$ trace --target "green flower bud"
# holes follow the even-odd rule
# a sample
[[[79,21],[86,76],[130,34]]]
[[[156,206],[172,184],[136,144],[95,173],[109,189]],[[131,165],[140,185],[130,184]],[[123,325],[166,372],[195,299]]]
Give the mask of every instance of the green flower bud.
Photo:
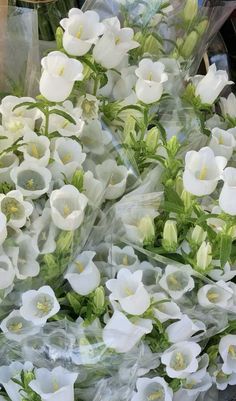
[[[63,49],[63,38],[64,32],[62,28],[60,27],[58,27],[56,31],[56,39],[57,49],[59,50]]]
[[[160,52],[161,45],[159,41],[152,35],[149,35],[146,40],[143,48],[144,52],[152,55],[159,54]]]
[[[29,383],[33,380],[35,379],[35,375],[34,372],[30,371],[26,371],[28,372],[24,372],[24,386],[27,387],[28,387]]]
[[[200,247],[197,253],[197,267],[202,270],[204,271],[205,270],[209,267],[212,261],[212,248],[210,244],[211,243],[207,243],[204,241]]]
[[[182,194],[184,189],[183,184],[183,180],[181,176],[177,176],[175,183],[175,189],[178,195],[181,197]]]
[[[185,21],[191,21],[196,17],[198,10],[198,0],[187,0],[184,8],[183,15]]]
[[[105,302],[105,295],[104,288],[102,287],[98,287],[95,291],[94,295],[93,302],[95,309],[95,313],[101,311],[102,308],[104,308]]]
[[[192,201],[192,195],[188,192],[184,190],[182,193],[181,198],[184,203],[185,208],[187,211],[190,207],[191,209]]]
[[[84,172],[81,170],[76,170],[73,175],[72,179],[71,184],[74,186],[81,192],[83,191],[84,177]]]
[[[171,154],[174,157],[177,153],[180,147],[179,141],[178,140],[176,136],[174,136],[168,141],[167,145],[167,149]]]
[[[43,258],[44,262],[48,267],[48,268],[53,270],[57,265],[55,257],[54,258],[53,254],[45,254]]]
[[[134,138],[135,136],[135,126],[136,122],[133,116],[132,115],[128,115],[125,120],[124,131],[124,141],[125,143],[130,145],[132,144],[132,140],[131,135],[131,133]]]
[[[205,232],[198,224],[193,230],[191,235],[191,239],[195,245],[200,245],[205,241],[207,236],[207,232]]]
[[[164,226],[163,235],[163,239],[162,244],[165,250],[169,251],[167,252],[175,252],[178,244],[177,222],[173,220],[167,220]]]
[[[159,131],[157,127],[154,127],[150,130],[149,130],[146,136],[146,146],[148,151],[154,153],[156,152],[158,146],[159,136]]]
[[[232,226],[229,230],[228,235],[232,237],[233,241],[236,239],[236,225]]]
[[[62,253],[67,252],[70,250],[73,243],[74,236],[74,232],[72,231],[62,231],[59,236],[57,242],[57,250],[61,252]]]
[[[138,229],[142,235],[143,237],[143,244],[146,245],[152,245],[154,241],[155,237],[155,228],[153,220],[150,216],[142,217],[138,224]]]
[[[205,32],[208,26],[208,20],[206,19],[202,21],[195,27],[195,28],[199,35],[202,36]]]
[[[196,31],[192,31],[187,37],[181,49],[181,54],[185,59],[189,58],[192,54],[197,44],[199,37],[197,32]]]

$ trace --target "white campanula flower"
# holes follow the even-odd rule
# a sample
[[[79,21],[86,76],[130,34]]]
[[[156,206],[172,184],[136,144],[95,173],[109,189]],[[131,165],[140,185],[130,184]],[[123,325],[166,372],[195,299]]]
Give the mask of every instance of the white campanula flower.
[[[7,237],[7,219],[5,215],[1,211],[0,213],[0,245],[3,244],[3,243]]]
[[[50,157],[50,142],[48,138],[42,135],[38,136],[36,133],[29,131],[23,136],[23,140],[22,141],[23,145],[20,149],[20,150],[23,154],[24,158],[24,160],[30,162],[37,163],[41,166],[45,167],[48,165]]]
[[[223,361],[222,370],[225,374],[229,375],[233,373],[236,373],[236,335],[227,335],[223,337],[222,337],[219,344],[219,352]]]
[[[107,347],[113,349],[119,353],[125,353],[130,351],[141,339],[144,335],[150,333],[153,327],[152,325],[152,321],[148,319],[135,318],[133,321],[129,320],[123,313],[119,311],[115,311],[113,315],[106,325],[103,331],[103,340]]]
[[[60,366],[55,368],[51,371],[47,369],[43,368],[37,369],[35,371],[35,380],[32,380],[29,384],[30,388],[39,395],[42,401],[74,401],[74,385],[78,377],[78,373],[71,372],[64,368]]]
[[[85,196],[88,198],[89,202],[93,204],[94,205],[99,205],[102,200],[105,190],[104,185],[99,180],[95,179],[93,173],[90,171],[88,171],[84,174],[83,179],[83,188]]]
[[[6,289],[12,285],[15,277],[15,270],[11,261],[8,257],[8,256],[3,254],[1,255],[0,256],[0,290]]]
[[[13,310],[6,318],[1,321],[0,327],[2,331],[7,339],[20,342],[25,338],[26,338],[30,335],[34,335],[35,334],[40,330],[40,326],[36,326],[31,322],[24,319],[21,315],[19,310]]]
[[[168,296],[163,292],[159,292],[154,294],[153,294],[152,298],[153,300],[152,305],[154,314],[157,319],[162,323],[163,323],[169,320],[174,320],[181,319],[182,315],[181,311],[179,307],[175,302],[168,298]]]
[[[133,87],[134,88],[137,81],[137,77],[135,73],[136,67],[134,66],[128,66],[130,67],[122,68],[120,72],[121,75],[118,74],[118,80],[116,81],[112,90],[112,97],[116,100],[124,101],[124,99],[126,99],[131,95],[132,91]]]
[[[83,80],[83,66],[81,62],[75,59],[69,57],[63,53],[58,51],[53,51],[43,58],[41,62],[43,68],[43,72],[40,81],[40,93],[48,100],[54,102],[62,102],[66,100],[69,96],[73,88],[75,81],[79,81]]]
[[[213,114],[213,116],[207,120],[206,121],[206,127],[211,131],[215,128],[219,128],[225,130],[223,129],[227,129],[227,123],[217,114]]]
[[[221,175],[226,165],[227,161],[225,158],[219,156],[215,158],[214,152],[208,147],[204,147],[199,152],[195,151],[190,151],[186,154],[185,163],[185,168],[183,176],[184,189],[194,195],[199,196],[209,195],[215,190]]]
[[[190,291],[194,288],[194,281],[191,276],[193,272],[190,265],[184,265],[179,267],[172,265],[166,265],[165,272],[161,279],[160,278],[159,284],[174,300],[178,300],[186,293]]]
[[[117,17],[113,17],[103,21],[106,29],[104,35],[99,39],[94,48],[93,53],[94,58],[96,62],[100,63],[104,68],[109,69],[117,67],[121,62],[125,55],[131,50],[136,48],[140,46],[139,43],[133,40],[134,34],[133,29],[129,28],[121,28],[119,19]]]
[[[211,265],[212,259],[212,249],[211,244],[204,241],[203,241],[200,247],[197,252],[197,267],[202,270],[204,271],[205,270]]]
[[[166,367],[166,371],[169,377],[174,378],[178,378],[182,379],[187,378],[189,374],[197,371],[198,367],[198,362],[197,357],[201,352],[201,347],[196,343],[188,341],[183,341],[178,343],[177,343],[168,349],[162,354],[161,361]]]
[[[233,135],[227,131],[224,130],[219,128],[215,128],[212,130],[212,134],[209,146],[213,151],[216,157],[217,156],[222,156],[226,158],[228,160],[232,157],[233,151],[236,144],[235,140]]]
[[[7,195],[0,194],[0,210],[4,213],[7,218],[7,223],[11,226],[18,228],[23,227],[26,223],[26,221],[33,211],[33,205],[29,202],[24,200],[22,193],[18,190],[14,190],[7,193]]]
[[[218,364],[216,369],[211,369],[212,376],[212,380],[215,384],[218,390],[222,390],[220,391],[226,390],[226,389],[229,385],[233,386],[236,385],[236,372],[231,374],[227,374],[222,371],[222,364]]]
[[[212,379],[208,372],[204,372],[198,371],[196,372],[191,374],[184,380],[182,388],[178,390],[175,394],[175,396],[174,400],[176,401],[187,400],[192,401],[196,400],[199,395],[201,394],[204,396],[207,392],[212,386]]]
[[[65,137],[69,137],[74,136],[78,137],[82,131],[84,126],[84,122],[81,118],[82,111],[79,107],[74,108],[72,101],[66,100],[62,106],[57,106],[50,109],[51,113],[54,109],[59,111],[64,112],[72,117],[75,122],[75,124],[71,122],[63,116],[55,113],[50,114],[49,121],[49,133],[58,132],[61,136]]]
[[[223,176],[224,184],[219,199],[219,204],[222,210],[227,214],[235,216],[236,214],[236,206],[235,202],[236,190],[236,168],[230,167],[229,167],[224,170]]]
[[[143,59],[139,64],[138,68],[135,72],[138,78],[136,85],[136,92],[137,98],[141,101],[146,104],[150,104],[159,101],[163,93],[163,83],[168,80],[168,75],[164,72],[165,68],[164,64],[160,62],[154,62],[150,59]]]
[[[112,246],[110,250],[109,249],[108,261],[111,265],[120,267],[119,268],[119,269],[124,268],[133,269],[138,268],[139,264],[139,261],[137,256],[134,251],[134,249],[130,246],[125,246],[124,248],[120,248],[117,246]]]
[[[38,290],[30,290],[23,293],[22,298],[22,306],[20,309],[20,314],[24,319],[33,323],[36,325],[41,325],[45,324],[48,319],[58,313],[60,309],[60,306],[58,302],[54,292],[51,287],[47,286],[43,286]]]
[[[8,250],[8,253],[12,260],[13,264],[15,268],[17,279],[24,280],[29,277],[35,277],[39,274],[40,268],[37,258],[39,254],[33,247],[33,241],[32,237],[26,234],[21,234],[16,242],[16,246],[13,247]]]
[[[65,175],[69,181],[72,177],[76,169],[80,168],[84,162],[86,157],[86,154],[82,152],[82,148],[80,144],[76,141],[70,138],[65,138],[61,137],[56,139],[53,143],[52,159],[55,161],[50,165],[50,170],[52,173],[54,180],[59,179],[63,180]]]
[[[187,315],[183,315],[179,321],[172,324],[168,326],[166,330],[168,338],[170,343],[174,343],[182,341],[189,340],[195,333],[200,332],[204,332],[206,331],[206,327],[204,323],[198,320],[194,320],[190,319]]]
[[[29,362],[25,362],[25,364],[23,364],[19,362],[13,362],[8,366],[1,366],[0,369],[0,380],[1,384],[4,388],[8,396],[11,401],[22,401],[21,388],[19,384],[15,383],[16,382],[12,379],[20,380],[20,375],[22,371],[29,372],[33,370],[33,365]]]
[[[77,107],[81,109],[82,115],[82,119],[89,122],[89,120],[96,119],[98,118],[99,106],[99,100],[94,96],[90,94],[85,94],[87,95],[80,96],[77,103]]]
[[[126,167],[117,165],[116,161],[110,159],[105,161],[100,165],[96,166],[96,174],[98,179],[106,185],[105,198],[108,200],[112,200],[116,199],[120,197],[124,194],[126,187],[128,175],[128,171]]]
[[[226,71],[220,70],[217,71],[215,63],[209,67],[208,72],[205,77],[200,78],[196,86],[195,94],[200,97],[202,104],[213,104],[216,100],[222,91],[225,87],[225,86],[233,84],[233,82],[228,80],[228,75]]]
[[[32,225],[33,236],[32,239],[32,245],[38,254],[49,254],[54,252],[56,248],[56,240],[55,242],[57,231],[58,231],[51,219],[51,212],[50,208],[45,208],[42,215],[35,220]]]
[[[226,98],[221,97],[220,100],[220,104],[222,113],[225,117],[229,116],[231,118],[235,119],[236,117],[236,97],[233,93],[229,93],[231,94]]]
[[[23,105],[19,107],[15,108],[17,106],[25,102],[36,103],[35,99],[28,97],[18,97],[9,95],[3,98],[0,107],[0,112],[2,115],[2,121],[4,126],[8,126],[11,125],[11,122],[19,122],[33,130],[35,125],[35,121],[40,117],[40,111],[36,108],[28,109],[27,106]]]
[[[41,166],[36,163],[25,161],[18,167],[13,168],[10,174],[11,178],[15,185],[17,190],[18,190],[26,197],[32,199],[36,199],[40,197],[48,191],[52,177],[50,171],[46,168]]]
[[[110,139],[107,132],[102,129],[102,126],[99,120],[91,120],[85,125],[83,130],[80,136],[80,140],[83,146],[83,148],[86,152],[90,152],[93,154],[98,155],[102,155],[105,151],[105,146],[109,143]]]
[[[222,270],[222,267],[221,269],[220,261],[213,261],[214,267],[214,269],[209,272],[208,275],[209,277],[215,281],[219,281],[222,280],[227,282],[228,281],[232,280],[236,275],[236,265],[232,266],[227,262]]]
[[[146,400],[153,401],[172,401],[173,394],[173,390],[169,387],[167,383],[163,378],[159,377],[155,377],[153,378],[142,378],[138,379],[136,384],[137,390],[134,394],[131,401],[142,401]]]
[[[56,227],[66,231],[73,231],[80,227],[82,223],[84,218],[84,214],[88,201],[87,197],[79,192],[74,186],[70,185],[66,185],[58,190],[54,190],[51,194],[50,199],[51,213],[52,219]]]
[[[72,8],[69,12],[68,16],[69,18],[62,19],[60,23],[65,31],[63,37],[63,46],[67,53],[74,56],[82,56],[86,54],[90,49],[97,41],[98,37],[102,35],[105,29],[104,25],[99,22],[99,15],[94,11],[87,11],[83,13],[82,11],[76,8]]]
[[[18,157],[14,154],[12,153],[7,153],[0,157],[0,182],[12,183],[12,180],[10,176],[10,173],[13,168],[18,166],[19,165],[19,161]]]
[[[123,310],[127,313],[134,315],[141,315],[149,308],[150,304],[150,297],[142,282],[142,276],[143,274],[141,270],[138,270],[133,273],[126,268],[122,268],[118,273],[117,278],[106,281],[106,287],[111,291],[110,300],[115,300],[119,302]]]
[[[201,306],[205,308],[211,308],[216,307],[227,308],[232,297],[233,293],[232,289],[223,281],[220,281],[214,284],[209,284],[204,286],[200,288],[197,295],[198,301]]]
[[[96,254],[97,253],[89,251],[85,251],[76,257],[75,261],[70,265],[65,276],[65,277],[69,282],[73,290],[77,293],[84,296],[88,295],[92,292],[99,286],[100,282],[100,273],[98,269],[93,260]]]

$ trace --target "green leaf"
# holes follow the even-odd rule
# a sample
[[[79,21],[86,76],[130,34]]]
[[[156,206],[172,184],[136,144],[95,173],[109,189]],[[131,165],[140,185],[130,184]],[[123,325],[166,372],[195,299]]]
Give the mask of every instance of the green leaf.
[[[8,139],[8,137],[6,136],[0,136],[0,140]]]
[[[167,201],[165,201],[162,206],[163,211],[177,213],[177,214],[181,214],[185,212],[184,211],[183,207],[182,207],[175,203]]]
[[[175,204],[179,206],[184,210],[184,203],[178,194],[175,190],[169,187],[165,189],[165,197],[166,201],[168,201]]]
[[[76,125],[76,122],[72,116],[64,111],[56,109],[51,109],[53,110],[50,110],[49,114],[52,115],[50,114],[55,114],[60,116],[64,118],[70,122],[71,123],[75,125]]]
[[[228,261],[230,257],[232,248],[232,237],[224,234],[221,236],[220,247],[220,257],[221,267],[224,267],[225,265]]]
[[[124,111],[129,110],[135,110],[140,112],[143,113],[143,111],[142,107],[135,105],[130,105],[126,106],[122,108],[118,111],[118,115],[119,114]]]
[[[73,293],[74,292],[69,292],[66,297],[67,297],[68,300],[70,304],[73,309],[73,310],[76,314],[80,314],[81,308],[81,304],[78,298],[77,294]]]

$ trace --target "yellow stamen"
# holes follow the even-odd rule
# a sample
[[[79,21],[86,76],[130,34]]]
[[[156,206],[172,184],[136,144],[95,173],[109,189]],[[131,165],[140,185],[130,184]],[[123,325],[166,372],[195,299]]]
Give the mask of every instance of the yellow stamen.
[[[128,260],[128,256],[126,255],[124,256],[122,261],[123,265],[128,266],[129,264]]]
[[[36,306],[38,310],[44,312],[44,313],[48,313],[49,312],[51,308],[48,302],[38,302]]]
[[[34,185],[34,179],[31,179],[27,181],[26,186],[28,189],[33,189]]]
[[[12,323],[9,327],[10,331],[14,332],[18,332],[19,331],[23,328],[23,324],[20,322],[18,323]]]
[[[9,211],[10,209],[10,213],[14,214],[14,213],[18,212],[18,207],[14,206],[10,206]]]
[[[120,37],[116,37],[115,42],[116,46],[117,45],[121,43],[121,41]]]
[[[219,143],[220,145],[224,145],[224,140],[222,134],[221,134],[219,138]]]
[[[80,39],[83,33],[83,26],[80,26],[80,27],[76,34],[76,38],[79,39]]]
[[[69,216],[71,214],[71,210],[68,205],[65,205],[63,209],[63,213],[65,217]]]
[[[192,380],[193,381],[188,382],[185,386],[185,388],[190,389],[191,389],[195,386],[196,382]]]
[[[216,302],[219,298],[219,294],[217,293],[211,292],[207,294],[207,297],[210,302]]]
[[[185,369],[186,366],[184,358],[182,354],[183,353],[177,352],[175,359],[174,368],[176,370],[181,370]]]
[[[65,164],[69,163],[72,159],[72,155],[69,153],[68,153],[64,155],[61,160],[62,160],[63,164]]]
[[[84,270],[85,269],[82,263],[78,261],[76,262],[75,263],[77,270],[78,268],[79,273],[82,273]]]
[[[135,294],[134,293],[131,289],[127,288],[125,289],[125,293],[127,296],[131,296]]]
[[[153,74],[151,71],[148,75],[147,79],[150,81],[154,80],[153,79]]]
[[[35,144],[32,144],[31,147],[31,152],[33,157],[39,159],[40,157],[37,147]]]
[[[58,70],[58,75],[61,76],[63,75],[65,71],[65,67],[60,67]]]
[[[54,379],[52,385],[53,383],[53,388],[54,392],[57,392],[59,389],[60,388],[56,380],[57,379]]]
[[[207,167],[204,165],[201,170],[199,175],[199,179],[201,180],[205,180],[207,176]]]
[[[236,347],[232,345],[231,345],[228,350],[232,358],[236,359]]]
[[[66,119],[62,126],[63,129],[67,127],[69,125],[69,121],[67,120]]]
[[[176,286],[180,285],[179,284],[178,280],[172,275],[169,275],[168,278],[168,282],[173,285]]]
[[[148,396],[148,400],[151,401],[155,401],[157,399],[161,398],[163,395],[163,391],[161,390],[158,391],[153,393]]]

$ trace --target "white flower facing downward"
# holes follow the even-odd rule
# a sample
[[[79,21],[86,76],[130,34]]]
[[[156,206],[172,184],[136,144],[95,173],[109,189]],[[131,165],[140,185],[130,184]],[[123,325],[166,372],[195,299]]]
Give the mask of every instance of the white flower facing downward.
[[[88,171],[84,174],[83,179],[83,188],[85,196],[86,196],[91,204],[96,205],[100,204],[102,200],[104,193],[105,189],[103,184],[98,180],[94,178],[92,171]]]
[[[191,151],[186,154],[185,163],[185,168],[183,176],[184,189],[194,195],[199,196],[209,195],[215,190],[221,175],[226,165],[227,161],[225,158],[219,156],[215,157],[214,152],[208,147],[204,147],[199,152]]]
[[[219,199],[219,204],[222,210],[227,214],[235,216],[236,214],[236,205],[235,201],[236,191],[236,168],[230,167],[229,167],[224,170],[223,176],[224,184]]]
[[[26,221],[33,211],[33,206],[30,202],[24,201],[22,193],[18,190],[14,190],[7,193],[7,195],[0,194],[0,208],[7,218],[7,223],[11,226],[16,227],[14,228],[19,228],[23,227],[26,223]]]
[[[236,96],[232,93],[226,98],[221,97],[220,100],[220,104],[222,113],[225,117],[229,116],[231,118],[235,119],[236,117]]]
[[[49,254],[54,252],[56,248],[56,242],[55,240],[57,232],[58,231],[51,219],[51,212],[50,208],[45,208],[42,215],[35,220],[32,225],[33,236],[32,239],[32,246],[38,254]]]
[[[233,84],[233,82],[228,80],[228,75],[226,71],[220,70],[217,71],[215,63],[209,67],[208,72],[197,84],[195,94],[196,92],[196,96],[199,96],[203,104],[213,104],[220,94],[224,88],[225,86]]]
[[[198,364],[197,357],[201,352],[201,348],[198,344],[193,342],[184,341],[177,343],[168,349],[162,354],[161,361],[166,367],[166,371],[169,377],[174,378],[178,378],[182,379],[187,378],[190,373],[196,372],[198,368]]]
[[[88,201],[87,197],[79,192],[74,186],[70,185],[66,185],[58,190],[54,190],[51,194],[50,198],[51,212],[52,219],[56,227],[66,231],[73,231],[80,227],[83,221],[84,217],[84,212],[86,208]]]
[[[87,11],[84,13],[80,10],[76,8],[72,8],[69,12],[68,16],[69,18],[62,19],[60,23],[65,31],[63,37],[63,46],[67,53],[74,56],[82,56],[86,54],[90,49],[97,41],[99,36],[103,34],[105,28],[103,24],[99,22],[99,15],[94,11]]]
[[[1,256],[0,254],[0,290],[6,289],[12,285],[14,280],[15,274],[15,270],[13,266],[11,261],[6,255],[2,254]]]
[[[124,166],[118,166],[114,160],[106,160],[100,165],[96,166],[96,173],[99,180],[107,187],[105,193],[105,198],[109,200],[113,200],[118,198],[122,196],[125,192],[128,175],[128,169]]]
[[[136,70],[136,74],[138,78],[136,85],[136,92],[137,98],[141,101],[146,104],[150,104],[158,101],[161,97],[163,93],[163,83],[168,80],[168,75],[164,72],[165,68],[164,64],[160,62],[154,62],[150,59],[144,59],[139,63],[139,67]]]
[[[182,267],[178,267],[173,265],[168,265],[165,270],[165,272],[159,282],[160,286],[175,300],[179,299],[186,293],[190,291],[194,288],[194,281],[191,275],[193,272],[191,266],[187,265],[183,265]]]
[[[150,297],[142,282],[142,276],[143,274],[141,270],[137,270],[137,271],[133,273],[124,268],[119,271],[116,279],[111,279],[106,282],[106,287],[111,291],[110,300],[115,300],[119,302],[123,310],[127,313],[134,315],[141,315],[149,308],[150,304]]]
[[[26,234],[21,234],[17,240],[16,245],[9,251],[9,255],[13,262],[14,268],[15,266],[16,275],[19,280],[24,280],[29,277],[35,277],[39,274],[40,268],[39,264],[37,260],[38,254],[37,250],[33,246],[33,241],[32,237]]]
[[[50,171],[46,168],[39,165],[38,164],[25,161],[18,167],[13,168],[10,174],[11,178],[15,185],[17,190],[18,190],[26,197],[32,199],[36,199],[40,197],[48,191],[52,177]]]
[[[29,385],[33,391],[37,393],[42,401],[74,401],[74,385],[79,374],[71,372],[64,368],[60,366],[55,368],[51,372],[47,369],[43,368],[37,369],[35,371],[35,380],[30,381]]]
[[[229,375],[233,373],[236,373],[236,335],[227,335],[222,338],[221,339],[219,345],[219,352],[224,362],[222,368],[223,373]]]
[[[100,273],[97,267],[93,261],[93,259],[97,253],[89,251],[85,251],[79,255],[76,259],[69,267],[65,277],[69,282],[73,290],[77,293],[84,296],[88,295],[92,292],[99,286],[100,282]]]
[[[70,58],[63,53],[58,51],[55,51],[48,54],[48,56],[44,57],[41,62],[43,68],[43,72],[40,81],[40,93],[48,100],[54,102],[62,102],[66,100],[69,96],[73,88],[75,81],[79,81],[83,80],[83,66],[81,62],[72,58]]]
[[[36,133],[32,132],[27,132],[24,136],[22,141],[23,145],[20,149],[20,150],[23,154],[25,162],[26,161],[36,163],[40,165],[41,166],[45,167],[48,165],[50,157],[50,142],[48,138],[42,135],[38,136]]]
[[[168,326],[166,330],[169,341],[169,342],[174,343],[183,341],[188,340],[196,333],[199,332],[204,332],[206,331],[206,327],[204,323],[198,320],[193,321],[193,320],[188,317],[187,315],[183,315],[179,321],[172,324]]]
[[[19,310],[13,310],[6,318],[2,320],[0,327],[6,338],[10,340],[21,342],[23,340],[22,339],[26,338],[30,335],[34,335],[35,334],[40,330],[40,326],[35,326],[33,323],[26,320],[22,317]]]
[[[81,141],[83,145],[83,149],[87,152],[91,152],[93,154],[97,155],[101,155],[105,152],[105,147],[109,140],[108,133],[102,129],[101,121],[97,120],[91,120],[85,126],[80,136],[80,141]]]
[[[173,390],[169,387],[167,383],[163,378],[159,377],[155,377],[151,379],[149,378],[141,378],[137,380],[137,385],[136,383],[137,391],[133,396],[131,401],[142,401],[146,400],[151,401],[172,401],[173,394]]]
[[[152,305],[154,314],[157,319],[162,323],[163,323],[169,320],[174,320],[181,319],[182,315],[181,311],[178,305],[167,297],[167,295],[163,292],[159,292],[161,293],[155,293],[152,297]]]
[[[109,69],[117,67],[121,62],[125,55],[131,50],[140,46],[139,43],[133,40],[134,34],[133,29],[129,28],[121,28],[119,19],[116,17],[110,18],[103,21],[106,28],[103,36],[99,39],[94,48],[93,53],[94,58],[96,62],[100,63],[104,68]]]
[[[114,266],[118,266],[121,270],[121,268],[125,268],[134,269],[138,267],[139,263],[138,257],[136,255],[133,248],[129,246],[123,247],[125,248],[120,248],[117,246],[112,246],[112,247],[109,251],[108,259],[108,263],[112,264]]]
[[[30,290],[22,294],[22,306],[20,309],[20,314],[24,319],[33,323],[36,325],[44,325],[49,318],[55,315],[59,312],[60,308],[60,304],[58,302],[54,292],[51,287],[47,286],[43,286],[38,290]]]
[[[215,284],[209,284],[204,286],[199,289],[197,296],[199,304],[203,307],[208,308],[218,307],[227,308],[231,299],[233,295],[233,291],[224,281],[220,281]]]
[[[216,157],[217,156],[222,156],[226,158],[228,160],[232,157],[233,151],[236,143],[233,135],[227,131],[223,130],[219,128],[214,128],[212,131],[212,135],[211,140],[209,146],[213,151]]]
[[[148,319],[135,318],[134,322],[130,321],[124,314],[119,311],[115,311],[112,317],[106,325],[103,331],[103,340],[107,347],[113,349],[119,353],[125,353],[130,351],[141,339],[144,335],[150,333],[153,327],[152,325],[152,321]]]

